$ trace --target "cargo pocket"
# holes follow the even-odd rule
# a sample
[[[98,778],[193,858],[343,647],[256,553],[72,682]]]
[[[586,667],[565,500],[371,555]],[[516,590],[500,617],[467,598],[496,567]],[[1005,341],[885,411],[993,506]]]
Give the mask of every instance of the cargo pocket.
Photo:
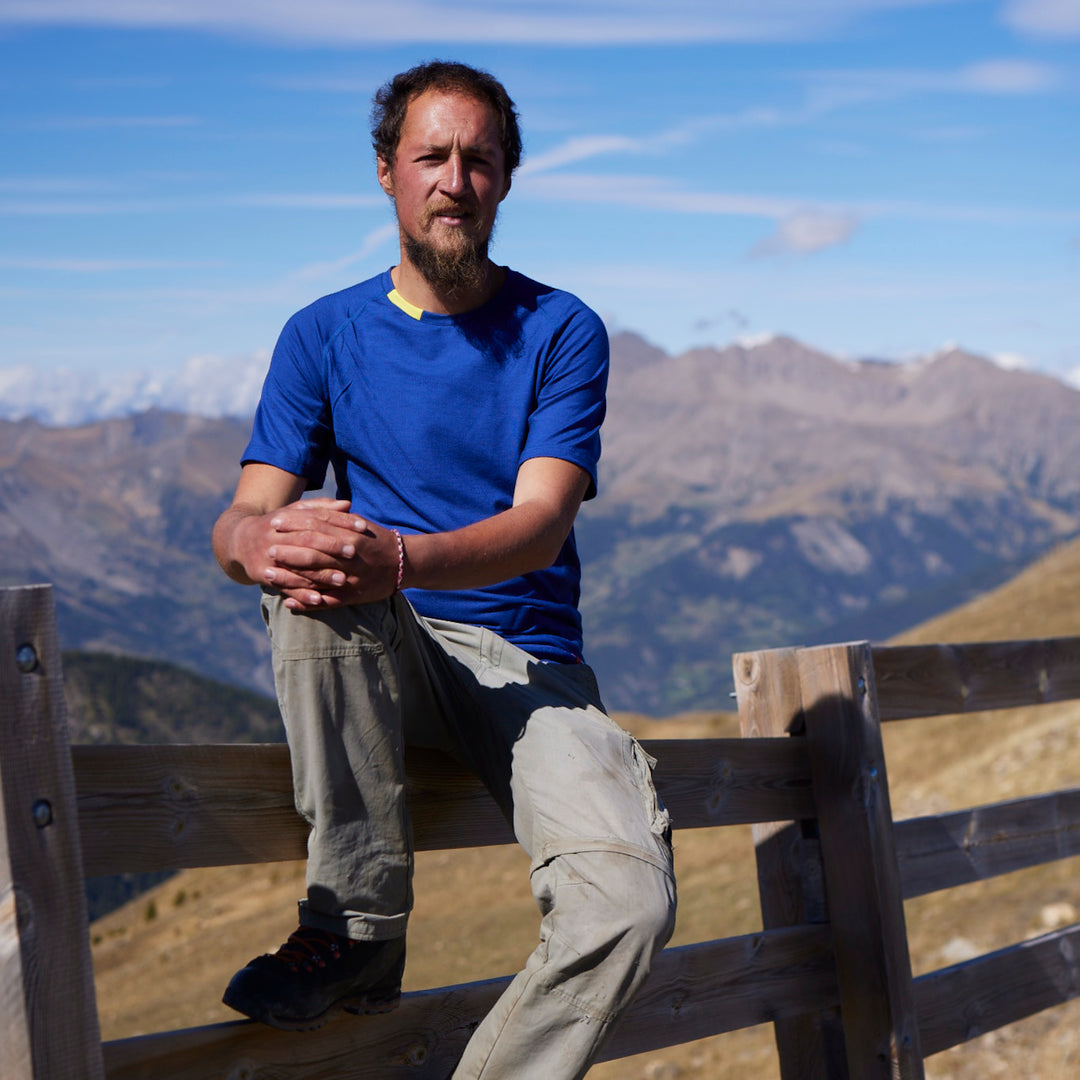
[[[672,839],[672,829],[670,815],[656,791],[652,773],[658,761],[648,753],[634,737],[628,736],[630,741],[631,763],[636,785],[643,798],[650,831],[665,843],[670,851]]]

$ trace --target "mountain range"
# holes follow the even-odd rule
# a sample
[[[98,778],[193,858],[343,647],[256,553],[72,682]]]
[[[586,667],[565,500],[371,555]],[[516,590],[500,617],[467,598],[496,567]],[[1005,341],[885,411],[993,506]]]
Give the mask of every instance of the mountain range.
[[[587,651],[611,708],[659,715],[726,702],[731,651],[787,644],[889,636],[998,584],[1058,542],[1080,533],[1080,393],[1047,376],[1004,368],[955,348],[910,364],[838,360],[788,338],[668,355],[633,334],[613,337],[611,384],[598,498],[584,505],[576,531],[586,570],[582,601]],[[69,427],[49,427],[32,418],[0,423],[0,585],[49,580],[55,585],[62,645],[168,659],[233,683],[269,690],[267,649],[253,594],[222,577],[209,553],[209,529],[233,492],[249,420],[153,410]]]

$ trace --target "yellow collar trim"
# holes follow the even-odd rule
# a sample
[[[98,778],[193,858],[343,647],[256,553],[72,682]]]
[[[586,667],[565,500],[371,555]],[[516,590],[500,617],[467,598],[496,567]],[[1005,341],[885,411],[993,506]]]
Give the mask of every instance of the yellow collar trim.
[[[408,315],[416,320],[420,320],[424,312],[422,308],[416,306],[405,299],[396,288],[387,293],[388,299],[396,306]]]

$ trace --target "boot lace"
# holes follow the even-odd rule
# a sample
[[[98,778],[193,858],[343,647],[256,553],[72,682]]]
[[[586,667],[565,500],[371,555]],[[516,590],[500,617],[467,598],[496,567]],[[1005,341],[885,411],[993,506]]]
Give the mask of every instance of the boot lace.
[[[289,966],[290,970],[297,972],[302,967],[309,972],[313,972],[316,967],[325,968],[328,961],[337,962],[342,956],[342,942],[337,936],[325,931],[315,928],[301,926],[290,935],[288,939],[273,956]]]

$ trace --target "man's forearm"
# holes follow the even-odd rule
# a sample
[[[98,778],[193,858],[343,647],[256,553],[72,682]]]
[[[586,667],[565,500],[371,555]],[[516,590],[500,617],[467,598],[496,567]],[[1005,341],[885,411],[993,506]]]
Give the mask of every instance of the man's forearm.
[[[227,576],[238,583],[248,585],[255,583],[246,570],[241,552],[242,548],[238,540],[238,532],[243,529],[248,520],[256,516],[255,510],[234,505],[222,513],[215,525],[212,534],[212,546],[217,561]]]
[[[554,563],[569,532],[572,520],[553,516],[543,508],[526,504],[513,507],[493,517],[450,532],[408,535],[403,538],[406,552],[403,586],[430,589],[450,589],[482,587],[548,567]]]

